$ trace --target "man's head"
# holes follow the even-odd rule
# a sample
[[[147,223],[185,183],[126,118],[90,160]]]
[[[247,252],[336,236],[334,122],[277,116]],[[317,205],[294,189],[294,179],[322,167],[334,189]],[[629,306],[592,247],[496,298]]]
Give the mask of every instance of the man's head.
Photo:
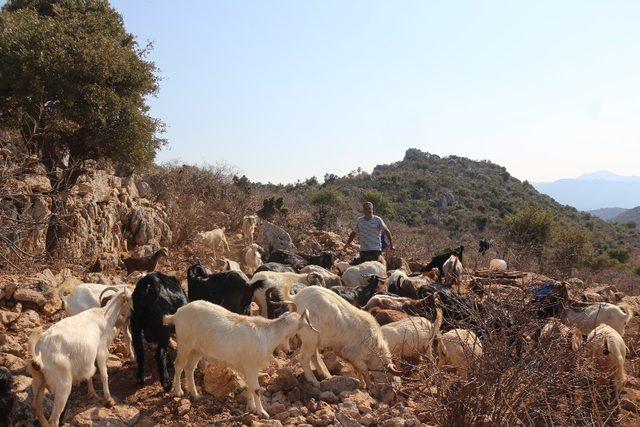
[[[373,213],[373,204],[370,202],[365,202],[363,205],[363,211],[364,217],[368,219],[372,217]]]

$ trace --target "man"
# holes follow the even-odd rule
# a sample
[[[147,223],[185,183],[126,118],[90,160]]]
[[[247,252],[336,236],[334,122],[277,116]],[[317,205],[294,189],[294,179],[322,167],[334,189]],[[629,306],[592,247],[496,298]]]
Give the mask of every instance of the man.
[[[358,218],[357,222],[346,243],[345,248],[349,247],[357,234],[360,245],[360,256],[351,263],[355,265],[367,261],[373,261],[378,259],[382,252],[381,232],[387,238],[389,250],[393,250],[393,243],[392,236],[385,223],[379,216],[373,215],[373,204],[369,202],[363,203],[363,217]]]

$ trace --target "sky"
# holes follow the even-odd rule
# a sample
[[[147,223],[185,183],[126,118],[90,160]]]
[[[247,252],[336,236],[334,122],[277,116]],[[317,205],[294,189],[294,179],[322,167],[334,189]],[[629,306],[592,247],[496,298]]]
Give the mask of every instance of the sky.
[[[157,162],[174,161],[197,164],[225,164],[255,181],[281,183],[332,173],[342,175],[360,167],[369,172],[375,165],[400,161],[409,147],[444,156],[457,155],[479,160],[486,159],[506,167],[513,176],[535,182],[571,177],[595,170],[609,170],[622,175],[640,175],[640,1],[453,1],[307,1],[111,0],[112,5],[123,15],[126,27],[142,43],[153,40],[155,47],[150,57],[159,68],[162,79],[159,95],[150,100],[152,115],[166,122],[168,145],[157,155]]]

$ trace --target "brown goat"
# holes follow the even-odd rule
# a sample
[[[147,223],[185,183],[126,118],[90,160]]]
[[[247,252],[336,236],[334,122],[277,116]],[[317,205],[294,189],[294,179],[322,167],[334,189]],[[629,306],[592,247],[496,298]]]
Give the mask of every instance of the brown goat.
[[[381,309],[378,307],[373,307],[370,312],[371,314],[380,325],[381,326],[404,319],[409,317],[406,313],[401,311],[389,309]]]
[[[127,271],[127,276],[136,271],[140,271],[151,272],[155,270],[160,258],[168,256],[168,250],[165,248],[161,248],[153,254],[149,256],[141,257],[130,257],[123,260],[123,263]]]

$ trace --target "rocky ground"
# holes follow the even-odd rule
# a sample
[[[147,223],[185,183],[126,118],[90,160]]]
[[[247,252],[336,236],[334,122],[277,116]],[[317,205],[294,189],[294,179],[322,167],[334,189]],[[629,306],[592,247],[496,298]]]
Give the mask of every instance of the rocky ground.
[[[423,370],[407,370],[403,388],[396,397],[385,403],[371,397],[351,375],[350,367],[331,354],[325,354],[327,365],[336,377],[323,382],[320,391],[305,382],[296,356],[277,355],[270,367],[259,379],[264,391],[262,397],[271,420],[263,420],[245,412],[243,387],[234,374],[224,367],[201,363],[195,381],[203,392],[203,399],[197,402],[184,398],[180,399],[163,392],[159,384],[151,349],[147,349],[146,369],[147,375],[146,386],[138,387],[135,380],[135,364],[129,361],[122,341],[117,337],[109,363],[110,389],[117,402],[116,407],[108,408],[88,398],[86,383],[74,386],[64,417],[64,423],[81,426],[180,425],[309,425],[318,426],[339,425],[346,426],[369,425],[392,426],[438,424],[433,403],[418,399],[412,390],[418,380],[434,394],[438,390],[422,377]],[[64,270],[57,274],[46,271],[35,277],[1,276],[2,299],[0,306],[0,362],[14,373],[14,391],[18,399],[14,421],[15,425],[31,425],[35,421],[30,407],[31,399],[30,379],[24,368],[29,334],[36,328],[46,327],[63,316],[58,295],[69,291],[80,282],[71,270]],[[628,328],[625,339],[630,349],[627,359],[628,380],[621,402],[620,425],[634,425],[640,424],[640,389],[638,347],[640,332],[638,319],[634,318]],[[122,280],[116,276],[92,273],[82,279],[109,283]],[[510,281],[514,284],[531,280],[531,276],[515,275],[514,278],[502,277],[498,282]],[[639,298],[624,297],[624,301],[640,312]],[[599,286],[587,290],[592,293],[607,294],[607,286]],[[486,283],[488,278],[480,276],[472,277],[468,284],[474,280]],[[101,390],[97,374],[94,383],[96,390]],[[232,246],[238,250],[242,245],[234,239]],[[50,410],[51,400],[46,398],[46,412]]]

